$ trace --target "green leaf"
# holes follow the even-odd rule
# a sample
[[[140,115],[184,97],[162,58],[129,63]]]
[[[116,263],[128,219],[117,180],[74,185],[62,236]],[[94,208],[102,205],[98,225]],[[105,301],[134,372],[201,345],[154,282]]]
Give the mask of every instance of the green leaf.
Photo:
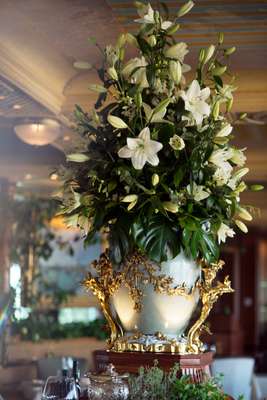
[[[181,182],[184,177],[185,173],[186,172],[184,167],[181,166],[179,169],[178,168],[174,175],[174,183],[175,187],[179,187],[179,186]]]
[[[131,247],[130,236],[130,231],[131,219],[125,215],[122,215],[112,227],[110,231],[109,239],[110,245],[110,256],[112,261],[116,264],[118,264],[122,262],[124,258],[129,252]]]
[[[179,242],[177,224],[175,224],[161,215],[155,215],[146,220],[142,218],[137,219],[133,225],[131,230],[134,239],[139,248],[143,250],[150,259],[156,262],[160,262],[168,260],[169,250],[174,258],[178,254],[180,249]]]
[[[197,259],[199,252],[199,243],[201,239],[201,235],[200,231],[195,231],[192,236],[192,238],[190,244],[191,254],[193,258],[193,259]]]
[[[185,246],[186,247],[190,246],[189,245],[192,234],[192,231],[188,230],[189,229],[184,229],[182,235],[182,239]]]
[[[205,233],[202,233],[202,236],[210,252],[211,252],[215,259],[218,259],[219,255],[219,248],[215,240],[212,236]]]
[[[195,231],[199,230],[199,225],[197,221],[194,218],[187,216],[186,217],[180,218],[180,224],[182,227],[187,229],[191,231]]]
[[[155,115],[162,112],[166,109],[170,102],[170,100],[171,99],[167,98],[163,100],[154,108],[156,109],[153,109],[153,115]]]

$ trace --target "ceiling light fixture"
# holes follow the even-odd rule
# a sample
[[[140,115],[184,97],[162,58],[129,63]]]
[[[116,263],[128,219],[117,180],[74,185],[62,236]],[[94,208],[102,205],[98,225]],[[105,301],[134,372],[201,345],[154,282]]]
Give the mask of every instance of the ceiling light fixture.
[[[29,173],[28,172],[25,176],[25,180],[31,180],[32,179],[32,175]]]
[[[18,110],[19,110],[23,107],[19,104],[14,104],[13,107],[13,109]]]
[[[54,173],[53,172],[50,176],[50,180],[54,181],[58,180],[58,174]]]
[[[56,121],[51,119],[44,119],[37,122],[26,122],[16,125],[14,128],[16,135],[24,142],[31,145],[37,146],[41,146],[50,144],[54,142],[61,134],[61,128],[60,124]]]

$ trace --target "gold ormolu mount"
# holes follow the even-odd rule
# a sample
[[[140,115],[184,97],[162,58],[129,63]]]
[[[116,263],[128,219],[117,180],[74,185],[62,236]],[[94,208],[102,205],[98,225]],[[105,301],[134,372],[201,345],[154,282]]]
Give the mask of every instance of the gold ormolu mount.
[[[197,354],[203,351],[203,344],[200,340],[200,336],[205,329],[210,334],[208,327],[204,324],[209,315],[212,309],[214,304],[218,299],[221,296],[226,293],[230,293],[235,291],[231,287],[231,282],[228,276],[225,277],[224,282],[217,281],[215,286],[214,281],[216,277],[218,271],[223,268],[224,261],[220,260],[217,264],[213,263],[210,266],[203,262],[201,262],[202,272],[203,272],[202,281],[198,283],[200,291],[200,299],[202,303],[202,308],[201,313],[199,319],[195,323],[190,329],[188,333],[188,339],[187,352],[191,354]]]
[[[93,276],[90,272],[83,283],[87,290],[91,290],[98,299],[100,303],[103,313],[108,323],[111,332],[108,343],[110,351],[135,351],[168,352],[182,354],[198,354],[204,352],[204,346],[200,339],[200,336],[204,330],[209,331],[205,323],[215,303],[222,294],[233,292],[228,275],[222,283],[218,281],[214,284],[217,273],[224,265],[223,261],[209,265],[201,260],[202,277],[191,291],[184,286],[173,288],[171,287],[172,279],[163,275],[157,275],[154,265],[149,263],[145,257],[137,253],[128,258],[123,269],[115,273],[107,252],[103,253],[98,261],[94,261],[92,265],[97,272],[97,276]],[[127,337],[123,336],[123,329],[117,322],[112,314],[110,304],[110,299],[123,283],[129,290],[129,294],[135,302],[135,309],[140,311],[142,296],[142,292],[138,287],[137,281],[141,276],[142,282],[153,284],[155,292],[167,294],[171,296],[176,295],[188,296],[192,295],[194,291],[198,289],[202,306],[201,312],[199,318],[189,330],[186,343],[180,343],[174,339],[169,340],[160,333],[154,333],[157,339],[163,338],[164,343],[160,344],[155,343],[148,346],[140,343],[139,339],[143,336],[141,332],[131,337]],[[140,272],[140,265],[144,266],[144,273]]]

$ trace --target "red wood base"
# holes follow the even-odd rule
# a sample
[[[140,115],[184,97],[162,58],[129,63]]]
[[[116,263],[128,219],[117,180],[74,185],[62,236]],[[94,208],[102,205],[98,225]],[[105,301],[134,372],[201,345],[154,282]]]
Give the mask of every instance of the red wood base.
[[[155,360],[157,360],[160,367],[166,371],[170,369],[177,362],[180,366],[182,375],[187,375],[192,377],[192,381],[196,383],[203,382],[208,377],[210,377],[210,366],[213,360],[213,353],[211,352],[195,355],[179,355],[167,353],[149,353],[129,352],[117,353],[104,350],[96,350],[94,353],[95,368],[98,373],[104,370],[107,364],[112,363],[119,373],[127,372],[136,374],[141,366],[153,366]]]

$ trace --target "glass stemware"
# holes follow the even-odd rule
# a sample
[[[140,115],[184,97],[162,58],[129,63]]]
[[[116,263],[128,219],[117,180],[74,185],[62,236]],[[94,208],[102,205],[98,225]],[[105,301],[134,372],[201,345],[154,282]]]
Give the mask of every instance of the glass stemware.
[[[76,385],[74,379],[69,377],[49,377],[46,382],[41,399],[44,400],[79,400],[79,397]]]

